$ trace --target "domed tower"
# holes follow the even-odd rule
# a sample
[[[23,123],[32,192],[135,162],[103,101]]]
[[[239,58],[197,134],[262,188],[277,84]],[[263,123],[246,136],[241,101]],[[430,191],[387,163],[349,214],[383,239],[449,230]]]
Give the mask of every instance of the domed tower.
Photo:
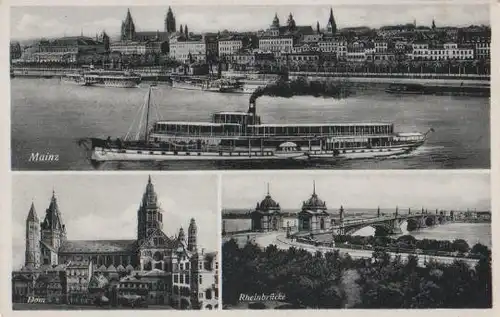
[[[280,24],[279,19],[277,15],[277,13],[275,13],[275,16],[269,30],[271,34],[271,36],[278,36],[279,34]]]
[[[267,186],[267,194],[263,200],[259,203],[257,203],[255,210],[251,213],[252,225],[252,231],[274,231],[282,229],[283,217],[280,206],[271,196],[269,190],[269,183]]]
[[[331,217],[327,210],[326,203],[320,199],[316,193],[315,188],[315,182],[313,182],[313,192],[310,198],[303,202],[302,209],[298,216],[299,227],[299,231],[306,231],[327,230],[330,228],[331,222]]]
[[[157,229],[163,230],[163,212],[158,204],[157,195],[155,191],[151,180],[151,176],[149,176],[147,185],[142,200],[141,205],[138,211],[138,238],[139,242],[146,240],[150,236],[151,232]]]
[[[39,219],[38,217],[33,202],[30,208],[29,213],[26,219],[26,237],[25,241],[26,245],[25,256],[25,266],[38,267],[40,266],[41,259],[40,252],[40,239],[41,235]]]
[[[134,39],[136,35],[135,26],[129,9],[127,9],[127,14],[125,19],[122,23],[121,32],[121,40],[124,41],[130,41]]]
[[[64,224],[62,218],[57,202],[55,195],[55,190],[53,193],[49,206],[46,210],[45,218],[41,225],[41,240],[46,244],[57,250],[66,239],[66,229]]]
[[[190,221],[190,224],[188,230],[188,250],[194,252],[196,251],[197,247],[197,226],[194,218],[193,217]]]
[[[294,31],[296,28],[296,24],[294,19],[292,13],[290,13],[287,21],[287,27],[289,31]]]

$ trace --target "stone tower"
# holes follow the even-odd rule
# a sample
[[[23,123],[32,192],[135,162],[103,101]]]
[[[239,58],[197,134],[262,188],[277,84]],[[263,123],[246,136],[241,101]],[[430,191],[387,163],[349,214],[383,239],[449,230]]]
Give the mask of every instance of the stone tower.
[[[165,18],[164,27],[164,31],[168,33],[172,33],[176,32],[176,24],[175,17],[171,8],[172,7],[169,7]]]
[[[62,218],[60,211],[58,207],[57,200],[55,196],[54,190],[49,206],[46,210],[45,218],[41,225],[41,240],[46,244],[50,246],[56,250],[61,246],[62,242],[66,240],[66,229],[64,224]]]
[[[39,219],[36,212],[33,202],[30,209],[29,213],[26,219],[26,237],[25,241],[26,245],[25,256],[25,266],[38,267],[40,266],[41,259],[40,252],[40,239],[41,235]]]
[[[331,7],[330,11],[330,15],[327,24],[327,32],[332,34],[336,34],[337,30],[337,28],[335,20],[333,14],[333,10]]]
[[[197,247],[197,226],[194,218],[193,217],[190,221],[190,224],[188,230],[188,250],[193,252],[196,251]]]
[[[153,185],[151,181],[151,176],[149,176],[148,181],[145,192],[144,192],[141,204],[138,210],[138,234],[137,238],[140,243],[145,240],[150,236],[151,232],[157,229],[163,230],[163,216],[162,211],[158,203],[157,196]]]
[[[184,242],[185,242],[185,234],[183,228],[181,227],[179,231],[178,238],[179,241]]]
[[[124,41],[130,41],[134,39],[136,35],[135,26],[135,25],[131,16],[130,11],[128,8],[127,13],[125,20],[122,22],[121,33],[121,40]]]

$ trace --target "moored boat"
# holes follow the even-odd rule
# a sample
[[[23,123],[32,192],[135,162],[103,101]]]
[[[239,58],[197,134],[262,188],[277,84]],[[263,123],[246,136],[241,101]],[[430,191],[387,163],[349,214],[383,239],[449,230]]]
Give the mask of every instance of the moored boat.
[[[216,79],[196,77],[180,76],[173,76],[171,79],[173,88],[191,90],[195,90],[226,93],[229,92],[236,92],[239,88],[239,84],[235,81],[224,79]]]
[[[251,102],[247,112],[220,112],[214,113],[210,122],[171,121],[156,121],[150,126],[149,119],[151,92],[150,87],[147,100],[138,113],[147,113],[143,131],[138,131],[135,139],[124,138],[115,140],[94,138],[81,140],[80,144],[85,144],[93,161],[157,161],[180,160],[222,160],[227,161],[250,160],[329,160],[370,158],[396,156],[409,153],[423,145],[432,129],[424,133],[416,132],[398,133],[394,131],[394,124],[381,122],[355,123],[264,124],[256,113],[255,102]]]
[[[76,84],[86,86],[102,86],[109,87],[132,88],[136,87],[140,84],[141,80],[141,76],[137,74],[131,72],[125,71],[117,71],[95,70],[91,70],[93,71],[79,72],[67,74],[61,77],[61,79],[63,82]]]

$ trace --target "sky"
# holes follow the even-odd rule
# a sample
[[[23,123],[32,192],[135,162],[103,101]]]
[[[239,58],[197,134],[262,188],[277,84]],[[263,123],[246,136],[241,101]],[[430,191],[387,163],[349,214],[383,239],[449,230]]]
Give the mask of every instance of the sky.
[[[25,239],[25,221],[33,200],[39,220],[43,221],[46,209],[49,205],[53,190],[54,190],[66,229],[68,240],[137,239],[137,213],[147,182],[147,175],[122,175],[54,174],[17,174],[13,176],[12,234],[13,238],[13,267],[19,267],[24,263]],[[152,181],[163,211],[163,230],[167,236],[174,236],[182,225],[187,235],[190,218],[195,218],[198,228],[198,247],[211,251],[218,251],[218,184],[216,175],[169,175],[152,175]]]
[[[222,178],[222,209],[251,209],[266,196],[268,182],[271,196],[284,209],[299,209],[303,201],[308,200],[313,191],[313,182],[315,182],[316,193],[327,205],[330,210],[338,210],[341,205],[347,210],[350,208],[391,209],[397,206],[401,209],[422,209],[466,210],[464,209],[490,210],[490,176],[488,172],[478,171],[406,171],[402,172],[392,171],[345,171],[330,173],[300,173],[271,173],[261,174],[257,173],[225,174]]]
[[[191,32],[209,32],[227,29],[237,31],[254,31],[267,28],[271,23],[276,12],[282,25],[286,22],[289,13],[292,13],[297,25],[310,25],[315,27],[317,20],[323,29],[328,21],[330,7],[332,7],[338,28],[364,25],[374,27],[391,24],[412,23],[415,19],[418,25],[430,26],[434,18],[437,26],[467,26],[473,24],[489,24],[490,16],[489,5],[482,1],[472,1],[468,3],[461,1],[414,1],[411,5],[406,2],[393,4],[361,5],[358,1],[352,0],[330,5],[321,4],[305,6],[297,5],[282,5],[278,6],[248,5],[243,6],[227,5],[212,6],[204,5],[189,5],[171,4],[176,19],[177,27],[187,24]],[[119,34],[122,20],[126,17],[127,6],[81,6],[77,7],[47,6],[11,7],[11,38],[18,40],[82,34],[93,37],[104,30],[111,35]],[[131,6],[130,9],[137,31],[150,31],[163,30],[168,5],[163,6]]]

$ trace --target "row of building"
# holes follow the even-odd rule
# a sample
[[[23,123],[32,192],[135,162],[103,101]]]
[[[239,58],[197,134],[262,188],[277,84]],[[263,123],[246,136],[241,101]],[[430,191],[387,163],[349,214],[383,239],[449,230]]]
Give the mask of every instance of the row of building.
[[[432,27],[417,27],[416,23],[398,26],[384,27],[377,30],[363,27],[338,30],[332,9],[324,29],[317,21],[316,27],[297,25],[291,13],[283,26],[276,14],[268,29],[255,32],[231,32],[203,33],[197,34],[189,31],[187,25],[182,26],[177,30],[175,17],[170,7],[165,18],[164,31],[138,32],[129,10],[122,23],[119,41],[111,41],[105,31],[94,39],[87,37],[67,37],[50,41],[40,41],[31,48],[31,52],[24,49],[25,58],[38,62],[49,61],[61,61],[74,62],[82,55],[93,54],[118,53],[128,55],[166,54],[171,58],[180,62],[207,62],[250,63],[264,54],[271,54],[275,60],[314,61],[320,59],[332,59],[359,62],[383,60],[422,60],[426,61],[453,60],[486,60],[490,58],[490,48],[491,30],[487,27],[452,28],[448,27],[437,28],[433,20]],[[11,53],[18,57],[20,49],[15,45],[11,45]]]
[[[137,239],[129,240],[67,240],[66,228],[54,193],[46,211],[44,220],[40,222],[33,203],[26,219],[26,242],[25,265],[12,273],[12,302],[33,302],[79,304],[107,303],[115,305],[138,302],[147,305],[169,305],[175,308],[188,309],[196,308],[213,309],[218,307],[219,289],[219,266],[216,252],[207,252],[198,246],[197,235],[197,225],[194,219],[190,221],[187,237],[181,227],[177,235],[170,237],[163,232],[163,210],[159,207],[158,200],[153,184],[149,178],[138,212]]]

